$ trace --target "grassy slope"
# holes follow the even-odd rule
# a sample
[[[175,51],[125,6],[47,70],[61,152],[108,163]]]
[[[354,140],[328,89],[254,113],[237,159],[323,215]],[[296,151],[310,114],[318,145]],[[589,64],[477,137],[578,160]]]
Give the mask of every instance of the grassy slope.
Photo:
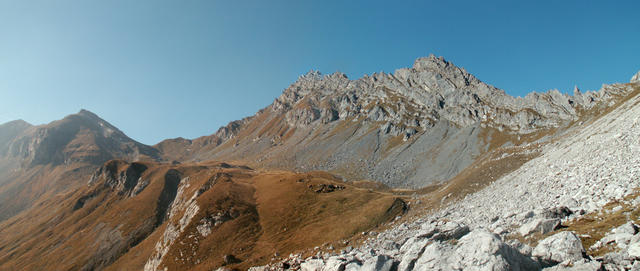
[[[38,204],[27,212],[3,223],[0,232],[0,270],[41,270],[55,266],[56,270],[77,270],[83,268],[102,268],[109,265],[109,270],[140,270],[151,254],[157,241],[164,231],[166,222],[154,228],[161,193],[165,187],[165,174],[173,168],[191,179],[186,195],[190,195],[218,174],[223,174],[229,177],[217,180],[213,186],[197,198],[200,211],[179,237],[165,257],[162,265],[174,270],[208,270],[223,265],[223,255],[232,254],[243,261],[232,266],[240,269],[268,262],[274,254],[285,255],[303,249],[348,238],[355,233],[370,229],[390,220],[403,211],[393,195],[360,188],[343,183],[327,173],[317,172],[303,174],[284,171],[256,171],[246,168],[222,166],[218,163],[174,165],[147,163],[148,168],[141,177],[151,182],[140,194],[133,197],[119,194],[110,188],[105,188],[102,180],[71,193],[59,195]],[[195,228],[205,216],[225,211],[233,213],[234,218],[212,229],[212,233],[204,238]],[[328,193],[315,193],[320,184],[342,185],[344,189]],[[94,195],[79,209],[73,210],[79,198],[88,195]],[[128,164],[119,164],[121,172]]]

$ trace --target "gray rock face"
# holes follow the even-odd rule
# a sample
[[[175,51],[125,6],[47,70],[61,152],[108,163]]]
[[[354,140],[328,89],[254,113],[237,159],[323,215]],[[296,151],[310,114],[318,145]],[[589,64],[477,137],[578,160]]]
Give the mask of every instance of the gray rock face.
[[[300,270],[305,271],[321,271],[325,265],[325,263],[320,259],[310,259],[300,264]]]
[[[142,182],[141,177],[142,173],[147,169],[147,166],[141,163],[135,162],[128,164],[125,169],[119,173],[117,171],[118,161],[109,161],[109,162],[96,170],[96,171],[89,181],[89,185],[97,180],[103,178],[105,179],[105,185],[116,190],[120,195],[126,194],[132,196],[134,196],[142,191],[147,185]]]
[[[363,271],[391,271],[394,266],[395,262],[391,257],[384,255],[378,255],[365,261],[360,270]]]
[[[435,240],[427,244],[422,250],[422,254],[412,264],[408,265],[401,263],[401,270],[539,270],[539,265],[529,258],[521,254],[515,249],[504,243],[498,236],[484,229],[480,229],[470,232],[461,238],[456,246]],[[413,253],[409,258],[414,259]]]
[[[521,226],[518,231],[522,236],[526,236],[531,234],[537,232],[544,234],[548,233],[556,229],[560,224],[560,219],[536,219],[532,221]]]
[[[627,251],[628,255],[635,258],[639,258],[640,260],[640,242],[637,242],[630,244]]]
[[[611,235],[605,236],[605,243],[609,241],[614,241],[619,247],[624,248],[629,244],[634,235],[638,234],[638,227],[632,222],[628,222],[614,229]]]
[[[425,238],[411,238],[400,248],[400,252],[402,255],[398,268],[398,271],[408,271],[413,270],[416,261],[424,251],[425,246],[428,244],[429,240]]]
[[[463,236],[469,233],[469,227],[461,224],[454,221],[449,221],[445,222],[441,222],[436,224],[428,224],[423,230],[418,237],[424,238],[428,238],[432,240],[439,241],[444,241],[454,239],[458,239]]]
[[[433,122],[445,119],[463,128],[479,121],[487,121],[495,125],[525,133],[543,127],[554,127],[563,121],[574,119],[577,114],[575,110],[576,106],[591,107],[594,100],[603,94],[577,92],[573,98],[554,90],[544,93],[533,93],[523,98],[517,98],[507,95],[503,91],[482,82],[462,68],[457,67],[443,58],[432,56],[417,59],[412,68],[397,69],[393,74],[378,73],[355,80],[349,80],[344,74],[339,73],[323,76],[316,70],[302,76],[283,93],[273,104],[272,108],[286,113],[288,123],[293,126],[300,125],[304,126],[316,121],[333,121],[361,115],[365,115],[369,121],[379,122],[384,121],[396,127],[401,127],[400,131],[412,127],[422,130],[429,127]]]
[[[448,267],[447,256],[453,252],[453,249],[444,245],[440,242],[434,242],[426,246],[422,254],[419,259],[415,262],[413,270],[433,270],[444,269]]]
[[[540,269],[538,265],[530,259],[520,254],[518,251],[502,242],[498,236],[485,230],[475,230],[460,239],[460,245],[457,247],[456,252],[449,260],[453,269],[460,270],[535,270]]]
[[[26,130],[34,126],[22,120],[17,120],[9,122],[0,125],[0,156],[4,156],[6,155],[11,142],[14,139]]]
[[[565,206],[560,207],[549,208],[543,212],[543,216],[546,218],[553,219],[553,218],[562,219],[569,216],[574,213],[569,208]]]
[[[541,241],[532,252],[532,256],[536,257],[542,262],[551,265],[567,261],[576,262],[583,259],[583,257],[585,250],[579,238],[573,232],[561,232],[548,237]]]
[[[640,185],[640,169],[632,165],[640,163],[640,146],[636,136],[640,131],[640,109],[637,105],[640,100],[640,96],[636,96],[609,114],[584,127],[574,130],[571,135],[541,150],[542,155],[528,162],[518,169],[493,183],[481,191],[468,196],[463,200],[445,208],[440,214],[447,214],[449,219],[460,221],[470,226],[476,225],[486,227],[501,226],[505,228],[514,225],[521,225],[527,222],[526,217],[516,214],[525,214],[533,210],[545,217],[546,210],[560,206],[565,206],[574,211],[584,210],[589,213],[598,210],[608,202],[622,199]],[[497,221],[491,221],[497,217]]]

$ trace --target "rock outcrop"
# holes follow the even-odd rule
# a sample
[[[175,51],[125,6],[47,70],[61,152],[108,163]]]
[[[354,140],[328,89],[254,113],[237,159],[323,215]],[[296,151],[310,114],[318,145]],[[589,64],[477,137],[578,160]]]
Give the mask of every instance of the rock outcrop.
[[[537,232],[541,234],[545,234],[550,232],[556,229],[560,224],[560,219],[546,219],[540,218],[529,222],[521,226],[518,231],[522,236],[526,236]]]
[[[172,200],[170,204],[171,208],[168,211],[168,223],[162,235],[156,244],[155,243],[154,251],[145,264],[144,269],[146,271],[156,271],[162,262],[164,256],[168,253],[175,240],[184,232],[186,226],[190,224],[192,219],[198,212],[200,208],[196,201],[198,195],[197,192],[190,196],[185,191],[190,185],[188,177],[178,182],[180,183],[174,200]]]
[[[541,241],[532,252],[532,256],[538,258],[540,262],[544,263],[546,265],[555,265],[562,262],[576,262],[581,260],[584,258],[585,250],[580,239],[574,233],[565,231],[566,232],[561,232],[551,236]]]

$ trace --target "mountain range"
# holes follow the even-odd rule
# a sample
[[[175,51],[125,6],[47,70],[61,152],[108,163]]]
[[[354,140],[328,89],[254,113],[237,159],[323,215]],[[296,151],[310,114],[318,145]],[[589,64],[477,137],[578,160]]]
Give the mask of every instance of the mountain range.
[[[268,106],[249,117],[231,122],[213,134],[193,139],[168,139],[152,146],[137,142],[95,114],[84,110],[48,124],[35,126],[20,120],[0,124],[0,270],[82,270],[214,270],[220,267],[241,269],[278,262],[286,255],[299,253],[298,261],[321,250],[336,250],[361,244],[366,238],[362,233],[379,231],[409,221],[450,204],[460,202],[545,154],[545,150],[615,112],[640,94],[640,72],[627,83],[605,85],[598,91],[582,92],[576,87],[572,96],[553,90],[517,98],[485,83],[443,58],[432,56],[417,59],[411,68],[400,69],[391,74],[377,73],[354,80],[341,73],[323,75],[315,70],[301,76]]]

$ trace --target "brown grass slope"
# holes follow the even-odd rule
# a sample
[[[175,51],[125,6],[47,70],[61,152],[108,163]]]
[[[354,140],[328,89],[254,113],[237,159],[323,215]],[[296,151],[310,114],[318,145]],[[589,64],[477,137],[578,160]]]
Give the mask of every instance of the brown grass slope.
[[[207,270],[224,265],[224,255],[233,255],[241,261],[229,267],[243,269],[249,266],[267,263],[275,253],[283,255],[303,249],[348,238],[354,234],[383,224],[402,212],[404,208],[391,208],[398,204],[393,195],[355,187],[337,180],[331,175],[322,172],[298,173],[283,171],[255,171],[248,168],[213,162],[177,165],[150,163],[131,163],[119,160],[107,162],[89,184],[76,191],[59,195],[38,203],[31,209],[0,224],[0,270],[44,270],[53,267],[57,270],[140,270],[153,252],[155,246],[169,223],[180,219],[184,211],[178,210],[177,216],[169,218],[179,186],[188,185],[183,188],[186,196],[199,193],[196,200],[199,210],[170,248],[161,265],[173,270]],[[211,233],[203,237],[196,228],[213,215],[221,215],[226,218],[221,224],[211,227]],[[345,189],[317,191],[331,184]]]

